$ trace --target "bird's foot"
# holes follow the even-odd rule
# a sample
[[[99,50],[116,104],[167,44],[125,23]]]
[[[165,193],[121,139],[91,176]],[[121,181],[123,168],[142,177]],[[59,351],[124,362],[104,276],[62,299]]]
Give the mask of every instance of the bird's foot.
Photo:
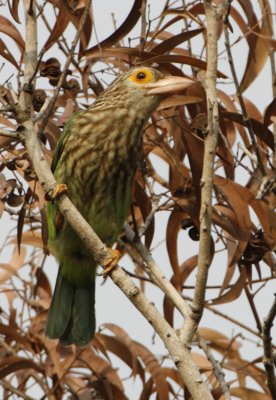
[[[113,249],[109,249],[109,256],[106,260],[102,267],[103,267],[104,270],[102,274],[101,275],[106,279],[110,272],[115,268],[118,263],[118,262],[122,256],[122,254],[119,250]]]
[[[58,183],[53,189],[51,193],[51,196],[52,200],[58,197],[62,194],[67,194],[68,192],[68,188],[66,184],[62,183]]]

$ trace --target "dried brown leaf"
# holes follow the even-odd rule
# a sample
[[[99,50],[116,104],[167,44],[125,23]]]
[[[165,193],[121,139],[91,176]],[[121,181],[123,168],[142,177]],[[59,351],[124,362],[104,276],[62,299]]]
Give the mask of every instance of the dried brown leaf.
[[[252,223],[250,217],[248,204],[247,200],[244,195],[243,187],[236,183],[229,180],[216,175],[214,180],[217,190],[222,193],[224,198],[235,214],[238,225],[234,236],[238,241],[238,245],[235,253],[232,260],[230,261],[228,266],[234,265],[241,257],[247,245],[249,238],[251,234],[252,227]]]
[[[205,356],[202,355],[194,352],[191,353],[191,354],[194,361],[198,367],[202,372],[207,372],[212,371],[213,368],[212,365]]]
[[[146,382],[144,383],[143,388],[143,389],[140,395],[139,400],[149,400],[150,398],[150,397],[154,391],[153,383],[154,384],[152,377]]]
[[[129,57],[136,57],[142,61],[148,64],[157,63],[162,64],[173,63],[177,63],[190,65],[203,70],[207,70],[207,64],[203,61],[194,57],[178,55],[173,54],[165,55],[158,55],[153,52],[141,51],[137,49],[126,47],[107,48],[99,50],[98,51],[98,47],[95,47],[92,54],[89,52],[86,54],[87,58],[100,59],[103,57],[114,57],[120,60],[124,60],[129,63]],[[225,74],[218,70],[217,76],[221,78],[228,78]]]
[[[265,128],[263,124],[256,120],[252,118],[250,118],[253,130],[256,136],[260,138],[263,142],[273,150],[273,135],[271,131],[269,129]],[[228,119],[236,122],[244,126],[247,126],[246,122],[241,114],[237,113],[229,112],[223,112],[224,117]]]
[[[214,299],[207,301],[211,305],[215,305],[228,303],[233,301],[237,299],[241,294],[245,286],[247,277],[245,268],[241,270],[240,275],[238,279],[229,290],[222,295]]]
[[[48,278],[44,271],[40,268],[41,269],[37,269],[36,274],[37,281],[35,289],[36,289],[36,293],[41,299],[45,298],[49,299],[52,295],[52,291],[50,283]]]
[[[262,123],[263,123],[263,115],[252,101],[248,98],[244,96],[243,97],[243,98],[248,116],[251,118],[253,118],[258,121]]]
[[[239,352],[238,350],[241,346],[242,345],[235,340],[231,339],[230,339],[225,335],[218,331],[210,328],[202,327],[203,328],[199,328],[198,332],[201,338],[203,338],[208,344],[211,348],[219,352],[223,355],[232,358],[240,358]]]
[[[33,361],[29,359],[12,355],[7,357],[6,357],[0,361],[0,379],[4,378],[8,375],[17,371],[24,369],[33,369],[37,371],[42,373],[43,372],[43,368],[42,368]]]
[[[159,54],[163,54],[172,50],[177,46],[181,44],[204,31],[203,27],[200,29],[190,30],[186,32],[185,32],[175,35],[168,39],[163,41],[159,44],[152,48],[152,52],[155,53]]]
[[[27,253],[25,245],[24,247],[21,247],[21,251],[19,255],[19,253],[16,246],[14,249],[10,262],[5,264],[0,264],[0,269],[2,268],[4,271],[0,273],[0,283],[3,283],[13,276],[17,275],[17,271],[22,267],[25,260],[26,255]]]
[[[20,22],[18,12],[19,0],[8,0],[8,4],[10,12],[13,18],[16,22],[20,24]],[[12,1],[12,5],[11,3]]]
[[[271,103],[268,106],[265,112],[264,119],[264,128],[267,129],[271,122],[273,122],[271,118],[274,116],[276,116],[276,96]]]
[[[180,106],[181,105],[196,103],[200,102],[203,100],[199,97],[186,95],[173,95],[163,100],[159,105],[157,110],[162,110],[167,108],[176,107]]]
[[[7,198],[13,191],[16,186],[16,180],[14,179],[10,179],[6,180],[6,178],[4,174],[2,173],[0,173],[0,199],[3,200]]]
[[[10,120],[5,117],[1,115],[0,116],[0,124],[2,124],[10,128],[16,129],[16,125],[11,122]]]
[[[88,49],[81,54],[81,56],[88,57],[93,57],[100,49],[100,53],[104,49],[113,45],[117,43],[129,33],[131,29],[135,26],[141,16],[140,10],[142,6],[142,0],[135,0],[132,8],[127,18],[117,30],[111,35],[106,39],[89,49]]]
[[[56,43],[67,27],[70,21],[68,17],[68,12],[65,7],[60,7],[59,10],[57,17],[55,21],[55,24],[50,33],[50,35],[47,40],[44,46],[45,49],[49,49],[52,45]]]
[[[113,353],[123,361],[127,364],[132,371],[134,378],[138,374],[144,383],[145,378],[143,369],[140,362],[137,358],[135,353],[132,348],[132,342],[130,338],[126,342],[126,333],[122,336],[113,337],[99,333],[97,335],[97,339],[101,341],[104,345],[107,350]]]
[[[241,377],[242,378],[251,376],[250,377],[256,381],[264,391],[265,393],[269,392],[268,388],[266,384],[266,376],[265,371],[255,365],[251,362],[238,358],[231,358],[233,359],[228,359],[226,364],[224,365],[227,369],[235,371],[237,375]]]
[[[39,232],[36,230],[30,230],[28,231],[27,231],[22,234],[21,241],[22,244],[28,245],[41,248],[42,250],[43,248],[43,244],[40,232]],[[17,241],[16,237],[15,239],[11,239],[8,243],[14,243]]]
[[[182,122],[183,132],[183,140],[185,144],[191,169],[192,176],[198,203],[197,204],[197,208],[198,208],[197,212],[199,215],[199,207],[201,200],[201,184],[200,184],[202,173],[203,168],[203,164],[204,144],[202,139],[200,138],[190,130],[189,126],[185,126]]]
[[[7,35],[16,42],[17,45],[22,54],[25,48],[25,44],[23,39],[20,33],[16,27],[6,18],[4,16],[0,16],[0,32],[1,32]]]
[[[252,389],[241,387],[237,388],[230,388],[230,394],[243,400],[253,400],[251,399],[258,400],[270,400],[271,398],[271,396],[270,395],[259,392],[253,389]]]
[[[123,384],[116,370],[111,366],[109,362],[100,357],[94,352],[89,349],[85,349],[80,355],[75,365],[81,368],[85,367],[89,367],[99,378],[99,384],[106,382],[107,386],[106,387],[101,385],[101,391],[107,389],[107,393],[109,393],[109,397],[114,392],[114,397],[110,398],[116,398],[125,400],[126,398],[122,391],[124,391]],[[92,380],[91,385],[96,388],[95,384]]]
[[[5,342],[8,344],[12,342],[15,343],[18,347],[22,347],[26,350],[33,351],[32,344],[32,343],[27,336],[28,335],[22,335],[22,333],[21,333],[16,325],[10,321],[10,325],[6,325],[0,322],[0,334],[5,337]]]
[[[2,215],[5,208],[5,204],[3,200],[0,200],[0,219]]]
[[[168,221],[166,233],[166,243],[168,254],[173,271],[174,275],[174,282],[177,289],[180,290],[182,289],[181,281],[180,277],[179,264],[177,246],[177,240],[179,231],[181,228],[181,223],[185,216],[185,213],[178,211],[173,211],[170,216]]]
[[[168,400],[169,390],[168,382],[166,381],[166,377],[159,363],[154,355],[145,346],[135,341],[134,342],[133,352],[134,350],[139,358],[140,357],[145,365],[146,369],[150,374],[156,386],[156,390],[158,394],[159,400]]]
[[[82,13],[83,14],[86,3],[82,1],[80,2],[67,2],[65,3],[61,1],[51,0],[48,1],[54,5],[52,6],[58,7],[62,12],[62,17],[64,14],[64,18],[72,23],[77,30],[81,20]],[[80,35],[80,52],[86,49],[91,37],[92,31],[92,21],[91,10],[89,10],[88,14],[85,21],[83,28]],[[59,27],[55,25],[54,30],[55,30],[54,35],[55,40],[51,39],[51,42],[54,43],[58,39],[58,35],[63,33],[59,28]],[[64,26],[64,22],[60,16],[59,22]]]
[[[194,271],[198,264],[198,255],[195,255],[184,261],[179,268],[180,269],[181,277],[181,287],[183,287],[190,274]],[[166,296],[164,296],[163,307],[164,312],[164,316],[168,323],[172,326],[173,326],[174,316],[174,309],[175,307],[171,300]],[[175,281],[175,276],[173,275],[171,279],[172,284],[175,286],[177,285],[173,282]],[[179,287],[180,283],[180,282],[176,283]]]
[[[25,218],[27,209],[26,208],[24,203],[19,213],[17,225],[17,242],[18,250],[20,253],[21,242],[24,225]]]
[[[184,10],[174,9],[166,9],[163,13],[163,15],[177,15],[182,18],[186,18],[191,19],[195,22],[201,25],[201,21],[194,16],[200,12],[196,12],[194,11],[199,10],[203,11],[200,13],[204,14],[204,10],[203,5],[199,5],[199,4],[195,6],[190,8],[189,10],[185,9]]]
[[[250,48],[244,74],[240,86],[240,90],[243,92],[248,88],[257,77],[260,73],[264,66],[269,55],[269,47],[266,40],[261,37],[252,35],[255,38],[253,46],[250,46]],[[267,36],[271,38],[273,34],[273,31],[271,18],[272,12],[270,6],[269,1],[263,0],[263,4],[266,11],[263,17],[261,28],[257,25],[254,30],[262,35]]]

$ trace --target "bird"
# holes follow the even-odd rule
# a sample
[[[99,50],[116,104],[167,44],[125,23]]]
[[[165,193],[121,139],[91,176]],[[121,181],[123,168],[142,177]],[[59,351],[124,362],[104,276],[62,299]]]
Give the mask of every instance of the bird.
[[[194,83],[189,78],[165,75],[155,68],[144,66],[131,68],[117,77],[96,99],[93,104],[86,109],[75,112],[66,124],[54,152],[51,168],[57,183],[67,190],[69,198],[104,243],[111,248],[119,234],[128,215],[131,203],[132,186],[137,165],[143,159],[143,127],[162,99],[167,95],[178,91]],[[47,204],[47,215],[49,236],[48,247],[59,263],[59,268],[54,291],[46,322],[45,331],[46,336],[52,339],[58,339],[63,346],[74,345],[83,348],[88,346],[95,334],[95,280],[97,263],[74,230],[62,215],[54,199]],[[116,266],[118,254],[114,253],[114,260]]]

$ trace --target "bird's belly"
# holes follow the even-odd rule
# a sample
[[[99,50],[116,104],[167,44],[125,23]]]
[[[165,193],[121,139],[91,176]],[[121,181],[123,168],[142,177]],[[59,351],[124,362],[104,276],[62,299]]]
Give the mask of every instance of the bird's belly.
[[[90,207],[85,217],[100,238],[106,245],[111,246],[116,240],[118,235],[122,229],[123,224],[127,217],[130,207],[133,175],[120,173],[116,176],[114,176],[112,180],[108,180],[106,185],[105,185],[91,197],[90,203]]]
[[[112,172],[108,169],[104,169],[102,165],[98,165],[97,170],[89,174],[89,168],[86,168],[82,176],[76,177],[67,181],[70,199],[79,211],[88,222],[100,238],[107,246],[111,246],[115,241],[122,228],[124,222],[128,214],[130,207],[132,184],[134,172],[120,163]],[[67,229],[70,229],[68,225]]]

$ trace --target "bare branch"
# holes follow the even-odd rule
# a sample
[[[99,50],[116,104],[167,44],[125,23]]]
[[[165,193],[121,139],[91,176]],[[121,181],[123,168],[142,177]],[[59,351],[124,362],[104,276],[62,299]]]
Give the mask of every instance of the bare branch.
[[[200,223],[200,238],[198,262],[198,269],[195,288],[194,299],[191,306],[192,310],[191,317],[187,319],[183,328],[183,337],[186,343],[190,343],[195,334],[203,312],[208,272],[211,260],[211,231],[212,209],[212,196],[214,171],[215,153],[217,144],[219,127],[219,120],[217,94],[216,87],[217,65],[218,20],[219,16],[217,7],[210,1],[204,1],[204,5],[207,23],[207,71],[204,86],[205,84],[208,112],[208,121],[207,136],[205,140],[205,145],[203,167],[203,172],[201,180],[202,189],[201,194]]]
[[[128,241],[130,241],[139,253],[143,259],[145,263],[144,269],[148,274],[155,284],[156,283],[177,308],[184,318],[189,316],[191,312],[189,305],[183,299],[180,294],[175,288],[167,279],[153,259],[147,248],[143,245],[141,241],[136,239],[133,232],[128,224],[125,224],[125,228]]]
[[[205,340],[199,337],[198,336],[199,344],[200,348],[202,349],[211,363],[213,367],[214,371],[214,373],[218,381],[223,394],[225,400],[231,400],[231,396],[229,391],[229,387],[225,380],[225,375],[220,364],[215,358],[211,350],[208,346]]]

